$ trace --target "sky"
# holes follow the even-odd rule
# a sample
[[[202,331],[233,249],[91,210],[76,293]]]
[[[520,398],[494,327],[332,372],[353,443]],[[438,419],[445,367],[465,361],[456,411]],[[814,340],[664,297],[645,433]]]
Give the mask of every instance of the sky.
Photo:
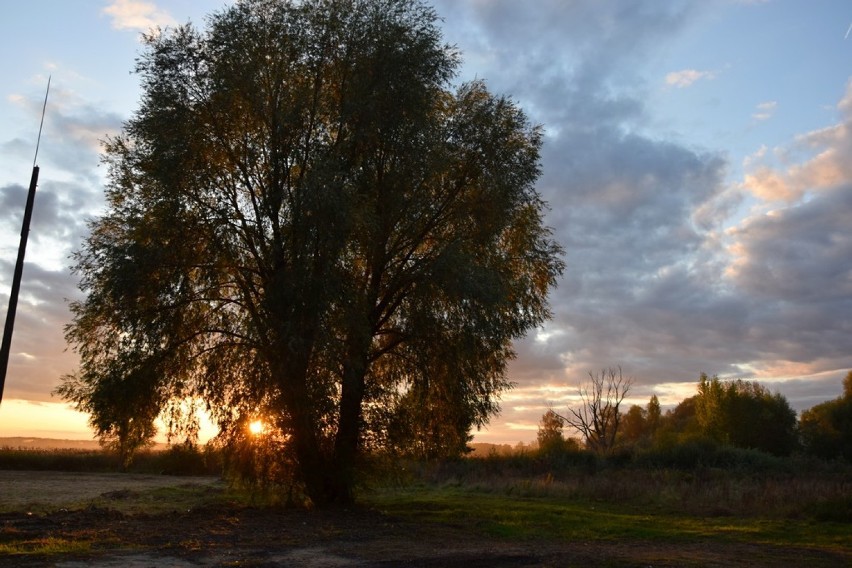
[[[548,408],[564,410],[576,402],[577,387],[593,372],[618,365],[634,382],[626,404],[645,404],[654,393],[669,408],[694,393],[700,373],[756,380],[784,396],[799,411],[840,395],[842,378],[852,367],[852,72],[852,4],[845,0],[611,0],[436,0],[446,42],[459,48],[464,60],[457,81],[483,79],[492,92],[511,96],[545,132],[538,189],[550,206],[546,221],[565,250],[566,271],[550,297],[553,319],[516,344],[517,357],[508,372],[516,387],[502,396],[502,411],[474,441],[508,443],[534,440],[539,419]],[[104,168],[99,166],[100,140],[117,133],[135,110],[140,94],[133,68],[142,31],[189,22],[203,27],[205,15],[228,4],[223,0],[30,0],[3,3],[0,39],[0,307],[7,304],[47,78],[52,77],[38,161],[41,170],[3,402],[0,406],[0,436],[91,438],[85,417],[51,394],[63,375],[74,371],[78,360],[64,342],[63,328],[70,320],[68,301],[81,297],[68,259],[87,234],[86,222],[103,210]]]

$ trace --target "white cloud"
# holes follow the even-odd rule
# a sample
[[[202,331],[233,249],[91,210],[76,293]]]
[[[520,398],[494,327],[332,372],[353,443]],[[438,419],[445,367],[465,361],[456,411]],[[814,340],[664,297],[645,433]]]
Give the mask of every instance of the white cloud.
[[[716,77],[716,73],[712,71],[701,71],[693,69],[683,69],[685,70],[676,71],[668,73],[665,78],[665,81],[668,86],[680,88],[685,88],[690,86],[696,82],[703,79],[707,80],[711,80]]]
[[[777,108],[777,101],[768,101],[759,103],[756,107],[756,112],[752,116],[753,119],[759,121],[763,121],[767,120],[772,117],[774,113]]]
[[[778,164],[772,163],[764,147],[744,160],[743,164],[747,171],[741,187],[765,202],[782,201],[793,203],[809,192],[822,191],[852,182],[852,165],[848,158],[852,150],[852,80],[849,81],[845,95],[837,106],[842,118],[839,123],[800,135],[788,148],[776,148],[774,154],[786,157]],[[758,110],[770,113],[777,107],[774,101],[758,104]],[[762,114],[754,114],[754,119],[763,120]],[[801,156],[797,160],[792,157]]]
[[[748,191],[753,195],[764,201],[793,201],[799,197],[802,193],[788,183],[786,176],[766,166],[762,165],[753,171],[745,175],[742,187]]]
[[[112,24],[113,28],[122,30],[126,29],[140,31],[147,31],[152,28],[175,25],[175,21],[168,12],[157,7],[154,3],[137,0],[114,0],[101,11],[112,17]]]
[[[852,145],[852,109],[849,104],[852,94],[851,82],[845,96],[838,105],[842,118],[838,124],[796,137],[787,147],[774,149],[778,162],[763,147],[744,162],[746,173],[740,187],[759,199],[751,215],[726,232],[728,261],[724,276],[746,309],[744,340],[755,356],[750,364],[753,374],[762,379],[787,381],[778,385],[787,389],[799,388],[788,378],[796,376],[802,385],[813,382],[809,377],[821,374],[836,380],[849,365],[848,345],[852,288],[852,240],[848,232],[848,219],[852,212],[852,167],[848,163]],[[814,386],[815,392],[793,392],[802,408],[816,403],[829,381]]]

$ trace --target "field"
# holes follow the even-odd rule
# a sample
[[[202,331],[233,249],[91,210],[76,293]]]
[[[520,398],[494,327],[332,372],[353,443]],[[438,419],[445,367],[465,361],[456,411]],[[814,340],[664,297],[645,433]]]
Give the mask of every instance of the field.
[[[358,508],[317,511],[273,506],[263,495],[230,489],[218,478],[93,472],[0,471],[0,566],[284,566],[506,566],[852,566],[851,481],[845,471],[822,473],[808,480],[788,475],[741,475],[728,472],[612,471],[526,477],[492,474],[485,460],[474,465],[418,466],[362,489]]]

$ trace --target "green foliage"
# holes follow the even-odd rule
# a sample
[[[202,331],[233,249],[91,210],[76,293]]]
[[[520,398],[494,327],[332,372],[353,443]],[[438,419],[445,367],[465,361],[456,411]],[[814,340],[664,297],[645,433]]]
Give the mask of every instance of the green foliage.
[[[128,456],[150,438],[154,418],[163,414],[176,432],[191,435],[198,427],[182,405],[201,402],[240,448],[240,423],[260,415],[286,440],[286,461],[316,503],[351,501],[358,453],[387,446],[422,447],[429,456],[459,453],[472,427],[484,425],[497,410],[500,393],[507,389],[506,364],[514,355],[510,344],[549,317],[546,294],[563,268],[560,252],[542,218],[545,207],[535,189],[542,135],[512,100],[490,94],[482,82],[451,86],[460,63],[457,52],[443,44],[435,12],[417,0],[244,0],[212,15],[204,32],[188,25],[147,37],[137,67],[143,90],[140,106],[119,135],[106,141],[104,161],[108,167],[107,211],[92,223],[90,234],[74,261],[86,299],[71,304],[74,319],[65,334],[82,359],[79,373],[65,378],[57,392],[90,414],[96,433]]]
[[[827,401],[803,412],[799,424],[803,447],[806,452],[824,459],[832,459],[841,458],[852,462],[852,371],[845,376],[843,383],[843,395],[835,400]]]
[[[657,396],[653,395],[645,409],[637,405],[632,405],[622,417],[617,440],[618,445],[625,449],[635,449],[649,447],[662,422],[661,408]]]
[[[704,468],[718,468],[727,470],[754,473],[785,469],[785,463],[779,458],[760,450],[733,447],[728,445],[721,445],[708,437],[688,437],[675,443],[660,444],[637,454],[632,463],[639,467],[658,467],[685,470],[694,470]]]
[[[391,414],[387,427],[387,448],[397,455],[410,458],[431,460],[459,458],[470,451],[468,444],[472,439],[471,430],[474,425],[481,426],[485,416],[496,410],[481,412],[469,406],[475,403],[475,398],[464,392],[469,386],[465,380],[458,380],[448,368],[441,372],[427,376],[411,385],[408,391],[401,396],[395,411]]]
[[[546,457],[552,457],[562,453],[569,449],[569,442],[564,438],[563,431],[565,423],[564,419],[551,409],[542,416],[538,429],[537,438],[539,454]],[[575,441],[574,446],[577,445]]]
[[[726,472],[708,472],[704,475],[664,470],[622,470],[556,480],[547,477],[536,479],[509,478],[496,472],[489,483],[480,477],[464,481],[431,478],[403,488],[393,488],[374,492],[367,497],[371,505],[395,517],[474,528],[490,535],[526,541],[554,539],[585,542],[673,542],[752,543],[756,542],[817,548],[824,552],[848,549],[848,529],[842,515],[820,517],[823,503],[844,499],[835,477],[823,478],[807,473],[799,477],[753,478]]]
[[[739,380],[723,382],[716,377],[710,379],[702,372],[696,398],[696,419],[703,434],[720,443],[729,444],[736,447],[757,449],[776,455],[789,455],[797,446],[796,414],[784,397],[777,393],[773,395],[763,386],[755,382]]]

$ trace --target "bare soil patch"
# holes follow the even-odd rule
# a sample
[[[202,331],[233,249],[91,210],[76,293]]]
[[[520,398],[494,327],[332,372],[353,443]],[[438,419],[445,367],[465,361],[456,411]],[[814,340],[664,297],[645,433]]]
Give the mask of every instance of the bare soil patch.
[[[77,488],[78,493],[98,497],[88,506],[78,499],[76,507],[64,507],[62,501],[41,504],[53,506],[40,513],[19,509],[0,513],[0,542],[37,542],[42,539],[91,543],[89,553],[49,555],[15,554],[0,557],[0,566],[57,566],[65,568],[88,566],[162,566],[178,568],[199,566],[418,567],[653,566],[777,566],[781,565],[848,566],[852,560],[850,555],[797,548],[750,544],[721,545],[717,542],[602,542],[508,541],[479,534],[475,528],[407,521],[364,508],[315,511],[280,510],[229,505],[213,505],[155,514],[122,512],[96,504],[110,499],[121,500],[126,492],[140,492],[144,483],[157,483],[148,476],[69,474],[38,472],[21,475],[16,472],[0,472],[0,493],[5,504],[13,492],[22,503],[39,503],[37,495],[22,495],[40,488],[44,497],[48,483]],[[163,484],[186,484],[188,478],[164,478]],[[200,483],[213,483],[204,477]]]

